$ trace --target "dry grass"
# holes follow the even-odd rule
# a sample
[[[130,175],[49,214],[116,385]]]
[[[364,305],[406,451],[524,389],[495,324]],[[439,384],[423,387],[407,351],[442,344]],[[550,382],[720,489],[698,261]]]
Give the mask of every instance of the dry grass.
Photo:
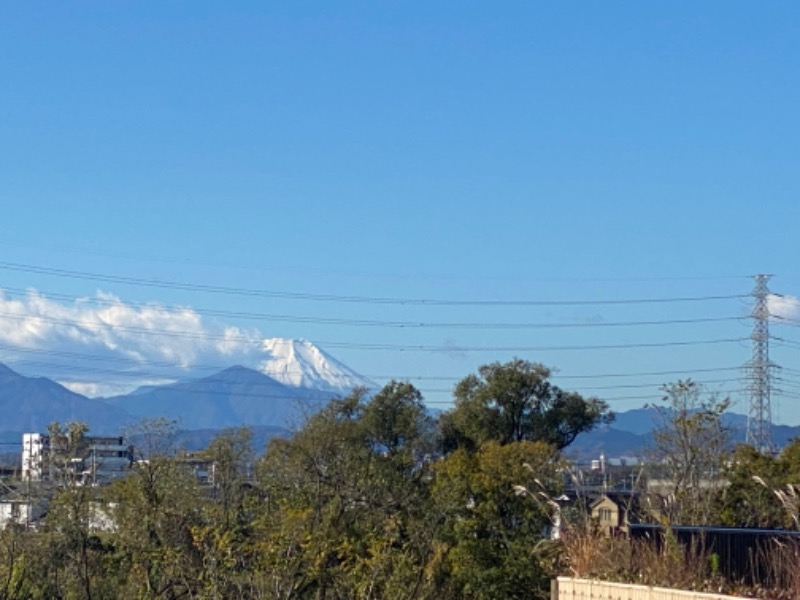
[[[780,541],[776,540],[768,549],[759,552],[753,557],[754,567],[763,573],[763,581],[753,593],[778,600],[800,600],[800,542],[794,539]]]
[[[563,529],[561,541],[563,546],[565,571],[575,577],[588,578],[690,590],[724,593],[730,588],[716,570],[714,558],[699,543],[687,547],[680,543],[668,529],[656,540],[633,540],[622,537],[607,537],[595,526],[589,523],[578,527],[570,526]]]

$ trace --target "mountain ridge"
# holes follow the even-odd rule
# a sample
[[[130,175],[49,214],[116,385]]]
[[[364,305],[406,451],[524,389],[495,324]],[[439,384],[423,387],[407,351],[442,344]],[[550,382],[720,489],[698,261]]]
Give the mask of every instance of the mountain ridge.
[[[135,417],[161,416],[177,420],[183,429],[201,429],[231,427],[244,425],[288,427],[303,410],[310,410],[331,394],[306,388],[291,388],[257,370],[237,365],[222,370],[206,377],[153,387],[149,390],[137,391],[133,397],[129,394],[116,396],[105,400],[113,406],[124,407]]]

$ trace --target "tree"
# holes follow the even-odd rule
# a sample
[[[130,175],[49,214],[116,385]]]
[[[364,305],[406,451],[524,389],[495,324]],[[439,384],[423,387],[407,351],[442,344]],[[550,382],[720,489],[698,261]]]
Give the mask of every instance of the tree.
[[[740,444],[733,453],[725,473],[728,484],[720,490],[717,500],[717,507],[722,525],[740,527],[787,528],[797,527],[795,504],[792,494],[785,495],[790,486],[797,487],[800,482],[800,439],[794,439],[783,450],[779,456],[775,457],[760,452],[750,445]]]
[[[75,466],[82,457],[86,449],[86,434],[89,428],[87,424],[80,422],[68,422],[63,425],[54,421],[47,426],[47,431],[50,443],[49,451],[45,457],[45,466],[51,481],[61,486],[74,484],[79,473],[75,472]]]
[[[482,444],[493,440],[503,444],[525,440],[546,442],[560,450],[569,445],[579,433],[590,430],[599,424],[611,422],[613,417],[604,401],[594,398],[584,398],[577,393],[564,391],[550,382],[551,370],[542,365],[518,359],[505,363],[493,363],[479,367],[477,375],[470,375],[457,384],[454,391],[455,409],[444,414],[440,422],[440,426],[445,452],[461,446],[476,451]]]
[[[431,422],[425,411],[421,393],[411,383],[391,381],[367,403],[364,410],[362,423],[370,440],[378,448],[385,449],[388,454],[394,456],[404,450],[414,451],[423,440],[424,435],[430,430]]]
[[[554,447],[543,442],[521,441],[503,445],[491,440],[474,453],[461,449],[456,450],[434,466],[433,496],[437,509],[445,515],[445,527],[440,537],[444,558],[439,570],[445,574],[445,587],[451,597],[484,600],[495,598],[548,598],[549,574],[537,558],[536,549],[552,522],[549,505],[545,497],[557,496],[563,485],[559,474],[560,458]],[[520,496],[516,491],[521,486],[546,493],[540,502],[532,502],[530,496]]]
[[[246,427],[222,430],[212,441],[209,447],[199,455],[211,461],[213,472],[213,499],[218,507],[223,524],[227,529],[243,518],[245,498],[255,454],[252,448],[252,430]]]
[[[257,596],[253,589],[252,566],[254,562],[252,538],[253,509],[258,506],[258,492],[253,488],[251,475],[254,458],[252,446],[252,430],[244,427],[223,430],[213,439],[208,448],[199,454],[199,458],[210,461],[213,474],[213,481],[208,500],[203,503],[203,522],[192,527],[193,544],[203,555],[202,568],[199,577],[205,595],[210,598],[241,598]]]
[[[334,399],[289,439],[273,439],[259,469],[259,483],[267,500],[256,522],[260,572],[267,575],[272,593],[281,598],[428,598],[431,584],[426,566],[431,557],[431,541],[436,532],[436,514],[430,510],[428,464],[418,459],[426,439],[426,418],[420,393],[408,383],[391,382],[370,400],[362,389],[343,399]]]
[[[725,478],[728,484],[722,487],[717,496],[714,510],[718,524],[733,527],[753,527],[774,528],[786,526],[786,515],[773,490],[781,489],[787,482],[786,478],[787,470],[780,460],[764,454],[749,445],[740,444],[731,455],[730,463],[725,469]]]
[[[668,500],[661,511],[671,524],[692,525],[707,524],[715,520],[714,499],[724,484],[723,472],[730,454],[730,431],[722,422],[722,416],[729,404],[729,400],[706,394],[698,384],[689,379],[664,386],[666,406],[656,407],[660,422],[653,432],[655,468],[660,472],[654,475],[664,477],[664,491],[669,491]]]
[[[201,509],[202,503],[195,477],[180,466],[174,455],[174,448],[170,442],[175,434],[175,423],[164,420],[143,420],[132,431],[132,437],[140,442],[140,456],[129,475],[112,483],[105,491],[115,526],[113,540],[118,549],[118,562],[120,573],[120,597],[159,598],[175,598],[193,595],[200,586],[197,580],[203,558],[194,544],[193,530],[203,524]]]

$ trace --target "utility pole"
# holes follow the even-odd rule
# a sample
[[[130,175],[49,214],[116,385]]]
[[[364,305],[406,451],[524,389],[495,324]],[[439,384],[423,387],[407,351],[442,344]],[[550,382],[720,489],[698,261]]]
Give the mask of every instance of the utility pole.
[[[752,294],[754,300],[751,316],[753,320],[752,345],[752,358],[745,364],[750,400],[746,441],[761,453],[770,454],[774,449],[771,432],[772,419],[771,410],[771,372],[775,365],[769,360],[769,316],[768,297],[770,293],[768,286],[770,275],[759,274],[754,277],[756,284]]]

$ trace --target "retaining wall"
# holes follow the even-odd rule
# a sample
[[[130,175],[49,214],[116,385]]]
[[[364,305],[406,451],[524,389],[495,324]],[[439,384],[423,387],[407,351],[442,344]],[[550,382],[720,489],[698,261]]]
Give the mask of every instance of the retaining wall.
[[[731,596],[678,590],[638,585],[560,577],[552,581],[551,600],[747,600],[743,598]]]

